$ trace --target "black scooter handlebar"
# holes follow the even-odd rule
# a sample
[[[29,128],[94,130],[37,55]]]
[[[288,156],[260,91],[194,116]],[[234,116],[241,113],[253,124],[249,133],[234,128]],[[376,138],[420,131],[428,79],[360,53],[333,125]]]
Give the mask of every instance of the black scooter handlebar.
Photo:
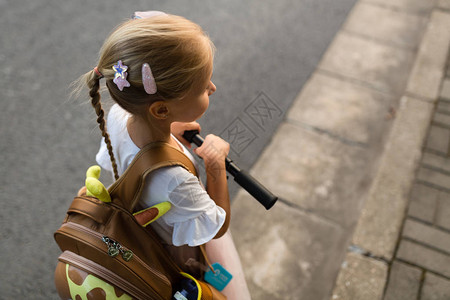
[[[241,170],[230,158],[226,157],[226,169],[229,174],[233,176],[235,181],[258,201],[268,210],[275,204],[278,199],[279,198],[275,196],[245,170]],[[203,137],[200,136],[198,130],[193,130],[189,131],[185,131],[183,135],[184,138],[191,143],[193,143],[198,146],[202,145],[204,141]]]

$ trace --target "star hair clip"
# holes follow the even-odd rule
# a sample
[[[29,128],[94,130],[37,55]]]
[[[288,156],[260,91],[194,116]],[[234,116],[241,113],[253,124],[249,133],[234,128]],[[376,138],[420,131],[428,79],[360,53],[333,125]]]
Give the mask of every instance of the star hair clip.
[[[113,82],[116,84],[120,91],[123,91],[124,86],[125,87],[130,87],[130,83],[127,80],[128,73],[126,72],[128,68],[125,64],[124,66],[121,60],[119,60],[116,65],[112,67],[115,72]]]

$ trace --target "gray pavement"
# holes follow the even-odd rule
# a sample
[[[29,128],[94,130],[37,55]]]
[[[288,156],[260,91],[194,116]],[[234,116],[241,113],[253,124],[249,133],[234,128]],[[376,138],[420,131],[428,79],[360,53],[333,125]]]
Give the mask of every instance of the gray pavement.
[[[256,299],[450,299],[449,262],[448,200],[450,176],[447,169],[449,140],[447,100],[448,81],[444,80],[450,41],[450,1],[388,0],[359,0],[315,71],[297,98],[280,127],[251,171],[284,199],[269,212],[253,207],[249,196],[241,192],[233,204],[233,229],[251,291]],[[438,100],[437,116],[433,117],[434,107]],[[417,191],[417,183],[427,186]],[[406,213],[411,198],[410,212]]]
[[[55,299],[53,272],[59,251],[51,236],[58,227],[73,196],[83,181],[85,169],[93,163],[98,146],[100,135],[95,123],[95,114],[86,99],[69,99],[69,83],[94,66],[98,49],[106,35],[117,23],[131,15],[134,10],[155,9],[182,15],[199,23],[209,32],[218,49],[213,79],[219,89],[211,100],[210,109],[205,119],[201,120],[204,131],[221,135],[232,143],[232,157],[244,168],[251,167],[267,144],[300,90],[312,73],[356,0],[246,1],[190,1],[188,6],[185,1],[112,1],[0,0],[0,60],[1,104],[0,114],[1,162],[0,189],[3,207],[0,212],[0,299]],[[237,187],[231,182],[231,190],[236,193]],[[262,118],[266,113],[272,113],[270,119]],[[260,205],[251,199],[252,208]],[[244,130],[244,135],[234,134]],[[321,230],[327,230],[327,222]]]

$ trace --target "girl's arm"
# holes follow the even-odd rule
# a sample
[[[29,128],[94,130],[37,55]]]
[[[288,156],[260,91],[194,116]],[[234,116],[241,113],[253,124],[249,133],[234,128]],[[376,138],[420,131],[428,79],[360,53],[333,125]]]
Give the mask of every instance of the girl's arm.
[[[215,202],[219,206],[226,212],[226,218],[222,227],[214,238],[220,238],[228,229],[230,221],[230,204],[227,181],[225,163],[225,159],[229,152],[230,145],[219,137],[211,134],[206,136],[204,143],[193,151],[203,159],[205,164],[207,181],[207,191],[209,195]]]

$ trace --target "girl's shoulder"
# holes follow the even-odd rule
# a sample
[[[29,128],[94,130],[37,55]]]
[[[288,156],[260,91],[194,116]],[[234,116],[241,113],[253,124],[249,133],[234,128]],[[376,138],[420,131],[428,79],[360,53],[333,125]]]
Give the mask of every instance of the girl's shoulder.
[[[180,166],[166,166],[168,167],[163,167],[154,171],[150,173],[146,180],[146,183],[152,185],[154,189],[158,188],[163,187],[163,189],[170,193],[180,186],[186,183],[196,179],[196,177],[184,168]]]

